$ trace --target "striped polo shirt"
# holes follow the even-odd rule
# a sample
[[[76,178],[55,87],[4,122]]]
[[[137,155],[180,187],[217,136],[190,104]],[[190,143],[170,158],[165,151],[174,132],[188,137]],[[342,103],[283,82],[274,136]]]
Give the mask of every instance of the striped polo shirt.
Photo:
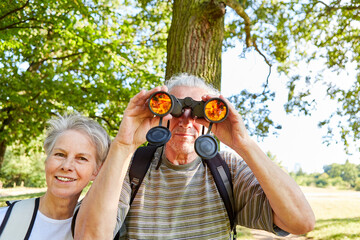
[[[231,233],[230,224],[224,204],[218,191],[209,168],[204,164],[199,157],[189,164],[181,165],[174,165],[166,159],[165,154],[160,155],[162,149],[158,149],[133,202],[130,209],[129,205],[131,192],[128,175],[125,180],[119,201],[117,230],[121,227],[121,239],[228,239]],[[255,228],[273,232],[273,213],[268,201],[260,185],[248,166],[237,154],[230,152],[220,152],[221,157],[226,161],[231,172],[233,185],[233,192],[235,200],[236,224],[251,228]],[[160,167],[156,170],[160,157],[161,161]]]

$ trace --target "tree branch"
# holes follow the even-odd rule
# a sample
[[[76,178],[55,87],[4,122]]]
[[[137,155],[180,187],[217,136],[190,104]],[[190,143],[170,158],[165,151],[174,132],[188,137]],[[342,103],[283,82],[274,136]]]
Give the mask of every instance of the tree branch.
[[[244,9],[241,5],[237,0],[225,0],[224,3],[228,6],[235,10],[238,15],[244,20],[245,28],[244,28],[246,36],[246,40],[245,40],[247,48],[253,46],[253,41],[251,37],[251,20],[249,16],[247,14]]]
[[[322,4],[328,8],[330,7],[325,3],[322,1],[318,1],[313,4],[316,5],[318,3]]]
[[[42,65],[42,63],[50,59],[53,60],[60,60],[71,57],[76,56],[82,54],[80,53],[76,53],[72,54],[60,57],[48,58],[41,59],[40,61],[31,63],[28,69],[26,70],[30,72],[35,71]]]
[[[360,9],[360,4],[359,6],[347,5],[340,6],[342,5],[340,5],[336,7],[335,4],[340,4],[340,1],[339,1],[333,5],[329,5],[325,3],[322,1],[318,1],[314,3],[315,6],[318,2],[319,3],[325,6],[326,10],[340,10],[338,9],[344,10],[351,11]]]
[[[245,26],[244,28],[246,36],[246,41],[245,39],[246,47],[248,48],[253,46],[257,52],[261,55],[266,63],[269,67],[269,73],[267,77],[264,92],[266,88],[267,87],[269,78],[271,74],[271,69],[272,65],[266,57],[257,46],[255,39],[252,39],[251,34],[251,20],[250,18],[245,11],[245,10],[241,4],[236,0],[225,0],[224,3],[236,11],[236,12],[244,21]]]
[[[225,6],[224,2],[220,2],[213,0],[209,1],[211,2],[204,2],[204,6],[203,8],[202,15],[206,16],[207,18],[216,19],[220,18],[224,16],[226,11],[225,9],[226,5]]]
[[[14,23],[4,27],[0,28],[0,31],[7,29],[16,28],[42,28],[44,27],[34,26],[29,26],[21,27],[23,26],[17,27],[16,26],[16,25],[24,23],[27,21],[31,20],[35,20],[37,19],[30,18],[19,22]]]
[[[266,63],[269,67],[269,71],[268,75],[266,79],[266,82],[264,86],[264,90],[263,93],[265,92],[268,85],[270,74],[271,76],[271,69],[272,65],[268,60],[264,54],[260,51],[255,41],[253,42],[255,50],[261,55]]]
[[[43,29],[43,27],[38,26],[34,26],[32,27],[13,27],[7,28],[9,27],[5,28],[0,28],[0,31],[7,29],[12,29],[10,28],[19,29],[25,29],[23,28],[30,29]]]
[[[11,14],[21,10],[27,6],[29,2],[29,0],[27,0],[27,1],[22,7],[15,9],[0,17],[0,21]]]

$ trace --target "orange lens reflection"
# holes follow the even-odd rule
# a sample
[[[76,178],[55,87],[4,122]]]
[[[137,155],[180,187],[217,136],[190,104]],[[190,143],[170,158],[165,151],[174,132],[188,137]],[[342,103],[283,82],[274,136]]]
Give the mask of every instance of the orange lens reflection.
[[[227,112],[227,108],[226,103],[219,99],[215,99],[210,101],[206,104],[204,111],[205,111],[205,113],[206,117],[211,121],[217,122],[223,120],[226,116]]]
[[[164,93],[156,93],[150,100],[150,101],[149,105],[152,111],[156,114],[161,115],[165,114],[170,110],[171,106],[171,99],[169,95]]]

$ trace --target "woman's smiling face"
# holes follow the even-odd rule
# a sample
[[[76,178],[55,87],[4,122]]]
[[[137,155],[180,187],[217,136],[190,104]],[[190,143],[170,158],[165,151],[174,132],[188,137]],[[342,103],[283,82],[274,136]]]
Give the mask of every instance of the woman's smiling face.
[[[68,130],[57,138],[56,142],[45,163],[46,180],[48,189],[47,192],[55,197],[62,198],[78,198],[80,195],[84,187],[86,187],[90,180],[94,180],[97,174],[98,168],[96,162],[96,147],[87,134],[80,131],[72,130]]]

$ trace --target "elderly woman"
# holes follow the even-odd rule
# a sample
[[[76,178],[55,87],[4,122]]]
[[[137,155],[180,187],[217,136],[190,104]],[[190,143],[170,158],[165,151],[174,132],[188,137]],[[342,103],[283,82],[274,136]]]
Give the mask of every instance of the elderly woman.
[[[0,209],[0,221],[2,221],[0,229],[0,239],[56,239],[60,240],[68,239],[72,239],[71,228],[71,223],[74,210],[82,191],[90,181],[94,180],[101,166],[107,155],[111,141],[105,130],[95,121],[80,115],[71,115],[55,118],[50,120],[46,138],[44,142],[44,149],[47,156],[45,163],[45,169],[47,188],[45,195],[39,198],[25,200],[13,203],[10,206]]]

